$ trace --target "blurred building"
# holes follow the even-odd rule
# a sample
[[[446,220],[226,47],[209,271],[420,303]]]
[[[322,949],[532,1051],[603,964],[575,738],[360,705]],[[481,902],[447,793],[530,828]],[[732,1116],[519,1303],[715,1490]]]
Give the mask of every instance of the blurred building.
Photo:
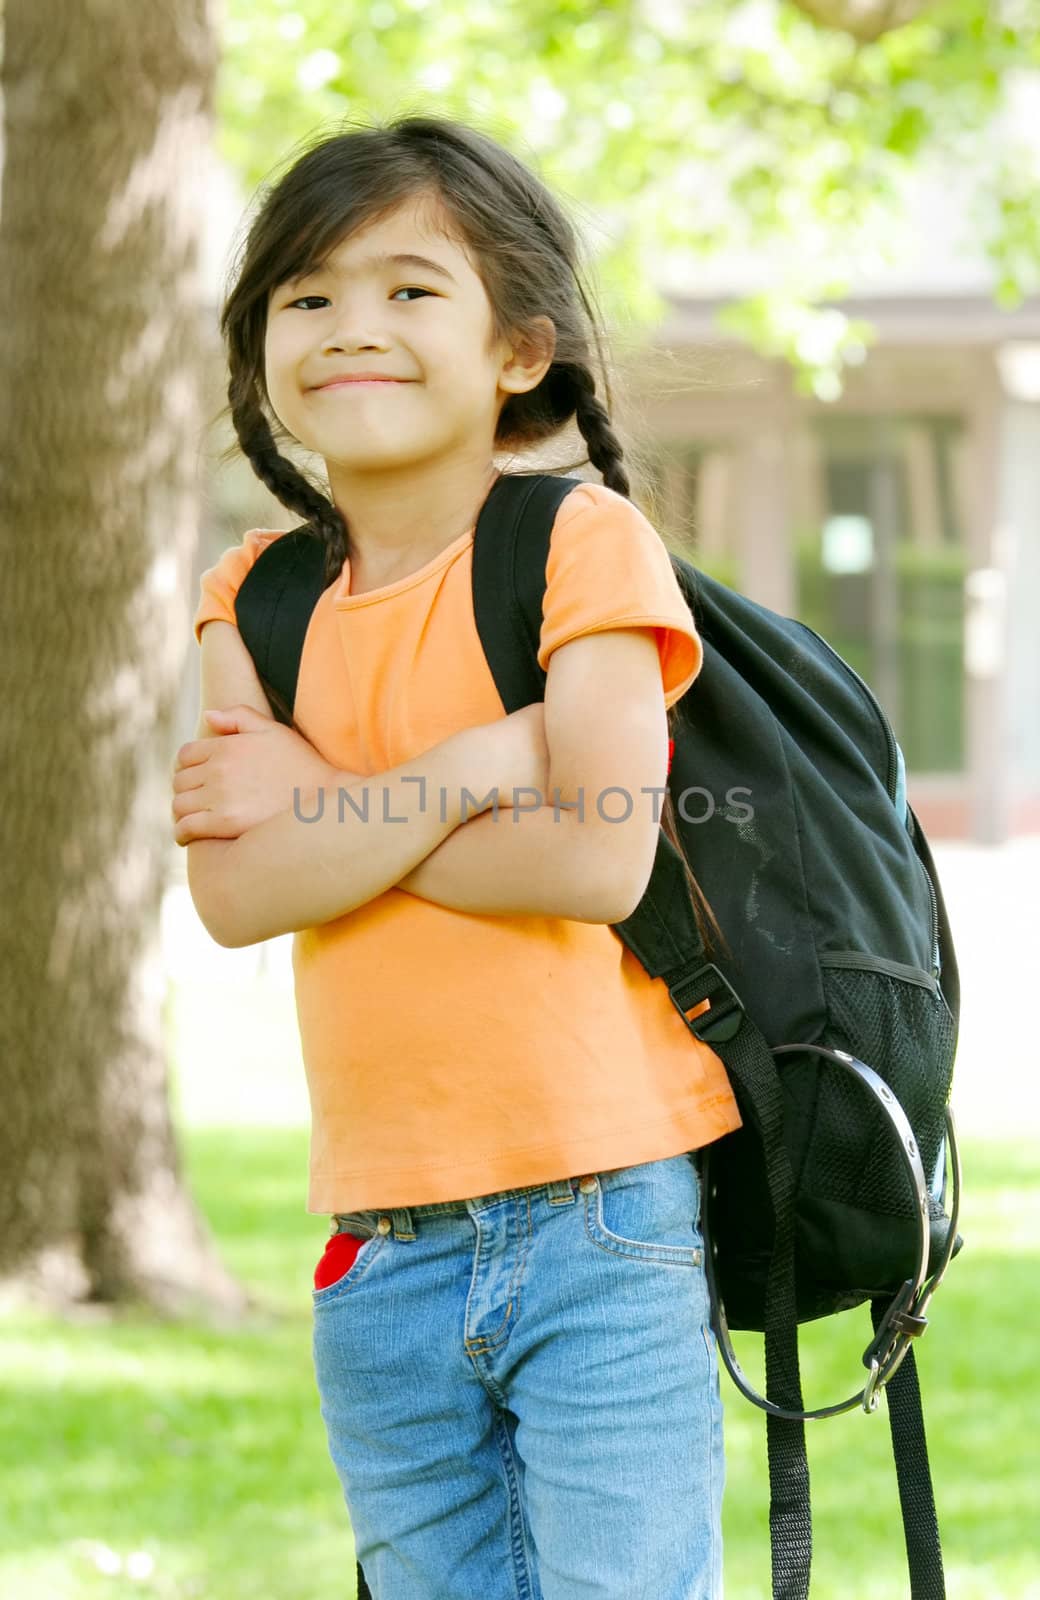
[[[776,265],[771,258],[722,256],[676,272],[664,263],[658,284],[671,308],[653,343],[668,359],[668,383],[657,384],[653,359],[623,369],[624,403],[638,414],[640,443],[649,440],[658,525],[669,546],[757,600],[818,630],[865,679],[888,714],[907,759],[909,797],[929,835],[992,843],[1040,828],[1040,632],[1031,613],[1040,609],[1040,295],[1007,312],[995,305],[991,270],[969,234],[968,207],[947,174],[921,180],[901,256],[859,274],[841,310],[872,323],[877,337],[862,364],[847,371],[843,394],[827,403],[798,392],[787,364],[758,358],[718,330],[717,312],[736,297],[762,288]],[[198,559],[200,571],[249,526],[294,526],[242,462],[214,474]],[[207,271],[216,299],[228,262],[228,219],[240,219],[244,202],[227,173],[215,169]],[[223,369],[214,316],[214,411],[220,403]],[[185,690],[185,722],[191,736],[197,704],[197,679]]]
[[[988,842],[1040,829],[1040,498],[1040,296],[1005,314],[983,293],[951,294],[921,286],[897,293],[850,298],[841,308],[873,322],[878,339],[863,365],[849,372],[842,397],[826,404],[797,393],[786,364],[759,360],[717,335],[714,318],[722,300],[676,295],[660,342],[691,361],[692,381],[677,394],[641,399],[642,418],[657,447],[660,523],[682,554],[760,602],[812,625],[865,678],[888,714],[906,756],[911,801],[929,834]]]

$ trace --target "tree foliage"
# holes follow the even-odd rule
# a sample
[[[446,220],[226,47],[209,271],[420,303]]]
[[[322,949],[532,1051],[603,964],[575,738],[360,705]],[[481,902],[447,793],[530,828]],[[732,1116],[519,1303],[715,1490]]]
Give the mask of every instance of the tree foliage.
[[[654,286],[655,267],[666,251],[695,285],[699,261],[722,250],[769,252],[768,288],[733,305],[728,324],[761,350],[787,356],[820,393],[834,393],[844,361],[861,359],[869,329],[852,325],[834,304],[865,257],[883,258],[906,200],[906,178],[937,157],[974,176],[981,203],[976,232],[994,265],[996,298],[1009,305],[1040,283],[1040,228],[1036,220],[1037,155],[1002,142],[994,121],[1016,76],[1040,66],[1040,10],[1032,0],[605,0],[499,0],[487,9],[441,0],[227,0],[220,106],[222,150],[251,188],[285,161],[288,146],[339,119],[367,122],[408,111],[438,111],[476,122],[534,164],[571,206],[593,251],[611,323],[638,336],[662,317],[667,304]]]

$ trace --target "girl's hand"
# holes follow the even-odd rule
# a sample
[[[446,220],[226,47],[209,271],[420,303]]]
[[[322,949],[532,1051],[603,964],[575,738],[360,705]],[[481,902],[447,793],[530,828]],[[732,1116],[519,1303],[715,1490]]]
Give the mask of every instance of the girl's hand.
[[[174,797],[171,808],[175,842],[181,846],[203,838],[233,839],[293,805],[293,790],[344,782],[343,774],[323,758],[305,738],[292,729],[247,705],[204,713],[216,736],[189,742],[178,749],[173,776]]]

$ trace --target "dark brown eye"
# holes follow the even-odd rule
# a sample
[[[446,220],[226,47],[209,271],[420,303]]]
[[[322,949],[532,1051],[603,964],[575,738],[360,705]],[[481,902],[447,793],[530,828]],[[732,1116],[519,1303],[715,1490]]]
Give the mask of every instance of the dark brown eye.
[[[400,293],[406,293],[432,297],[433,292],[417,286],[403,286],[402,288],[395,290],[391,298]],[[305,301],[327,300],[324,296],[311,295],[302,297],[287,303],[287,308],[299,306]]]

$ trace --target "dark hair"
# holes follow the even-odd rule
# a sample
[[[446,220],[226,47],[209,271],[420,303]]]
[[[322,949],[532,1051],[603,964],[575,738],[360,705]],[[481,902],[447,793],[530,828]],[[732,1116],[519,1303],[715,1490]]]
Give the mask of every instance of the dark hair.
[[[587,446],[587,458],[607,487],[631,498],[622,446],[611,420],[612,401],[604,343],[581,267],[579,237],[559,203],[533,171],[488,134],[457,121],[434,115],[407,115],[382,124],[346,124],[347,131],[318,135],[266,189],[248,231],[242,257],[219,317],[229,367],[228,408],[237,439],[219,459],[225,462],[243,451],[259,479],[285,507],[302,517],[326,547],[325,580],[331,584],[354,553],[346,520],[331,498],[277,447],[292,440],[273,412],[266,386],[264,353],[268,304],[273,288],[325,258],[341,240],[423,195],[440,204],[446,223],[481,277],[491,309],[490,347],[499,340],[545,342],[536,319],[549,317],[555,331],[554,359],[541,381],[529,392],[509,395],[499,413],[493,444],[501,451],[520,452],[557,437],[573,418]],[[722,935],[678,843],[670,793],[666,793],[661,826],[682,857],[702,938],[710,943],[706,920]],[[606,401],[599,398],[591,354],[594,345]],[[273,705],[293,727],[291,715],[264,684]],[[556,469],[565,473],[585,463],[581,460]],[[678,707],[667,713],[672,735]]]

